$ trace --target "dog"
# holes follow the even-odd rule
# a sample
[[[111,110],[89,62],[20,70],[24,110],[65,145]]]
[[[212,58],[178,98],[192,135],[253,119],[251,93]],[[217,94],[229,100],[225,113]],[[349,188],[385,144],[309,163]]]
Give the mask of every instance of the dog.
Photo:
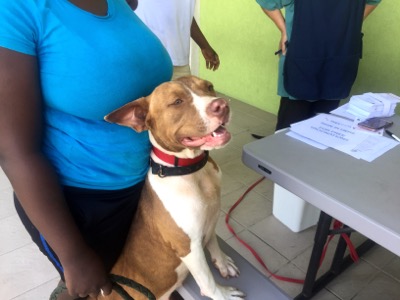
[[[229,142],[231,135],[225,127],[230,118],[230,110],[228,101],[217,96],[211,83],[194,76],[186,76],[159,85],[150,95],[131,102],[105,116],[106,121],[129,127],[139,132],[148,130],[152,146],[151,159],[151,166],[146,179],[137,211],[122,253],[111,272],[133,280],[148,288],[155,295],[156,299],[167,300],[173,291],[180,286],[190,272],[200,288],[202,295],[215,300],[243,299],[246,295],[236,288],[223,286],[216,283],[206,260],[203,247],[207,248],[214,264],[224,278],[239,276],[239,271],[232,259],[222,252],[218,244],[215,229],[220,209],[221,171],[217,164],[208,155],[209,150],[221,148]],[[135,299],[149,299],[133,289],[127,287],[127,292]],[[112,294],[101,299],[121,299],[114,290]]]

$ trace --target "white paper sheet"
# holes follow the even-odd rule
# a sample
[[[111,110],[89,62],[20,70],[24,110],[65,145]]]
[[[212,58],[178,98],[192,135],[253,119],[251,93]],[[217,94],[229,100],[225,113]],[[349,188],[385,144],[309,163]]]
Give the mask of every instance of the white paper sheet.
[[[323,150],[328,148],[327,146],[310,139],[298,134],[293,131],[289,131],[285,134],[287,135],[301,141],[319,149]]]
[[[322,145],[336,149],[358,159],[362,159],[370,162],[395,146],[400,144],[394,140],[383,136],[366,134],[354,127],[354,121],[333,115],[329,114],[320,114],[307,120],[292,124],[291,129],[292,132],[303,137],[304,141],[310,144],[306,139],[310,140]]]

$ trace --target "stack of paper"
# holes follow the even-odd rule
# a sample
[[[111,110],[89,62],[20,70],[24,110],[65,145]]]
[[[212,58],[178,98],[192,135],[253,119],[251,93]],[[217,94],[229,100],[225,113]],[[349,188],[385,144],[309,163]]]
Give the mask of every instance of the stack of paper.
[[[396,106],[399,101],[400,103],[400,97],[390,93],[366,93],[361,95],[356,95],[351,97],[347,107],[347,112],[359,118],[364,119],[375,117],[389,117],[394,115]]]
[[[330,147],[352,156],[358,159],[362,159],[370,162],[392,148],[400,144],[396,140],[381,136],[371,136],[355,129],[353,125],[353,121],[329,114],[320,114],[312,118],[291,125],[291,129],[287,134],[293,137],[320,149],[325,149]]]

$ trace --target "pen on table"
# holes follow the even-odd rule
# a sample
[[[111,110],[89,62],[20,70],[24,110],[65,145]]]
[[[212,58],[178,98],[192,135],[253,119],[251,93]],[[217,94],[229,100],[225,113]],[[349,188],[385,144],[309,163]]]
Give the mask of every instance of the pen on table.
[[[385,132],[391,137],[397,141],[400,142],[400,138],[394,134],[390,131],[386,129],[385,128]]]

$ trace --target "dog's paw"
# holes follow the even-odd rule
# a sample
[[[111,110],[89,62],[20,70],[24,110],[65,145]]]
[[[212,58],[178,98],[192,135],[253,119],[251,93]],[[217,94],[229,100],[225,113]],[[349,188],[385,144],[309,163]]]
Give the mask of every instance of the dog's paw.
[[[220,288],[223,288],[225,291],[225,296],[227,297],[222,299],[230,300],[234,300],[245,299],[246,296],[245,293],[244,293],[238,289],[233,287],[228,287],[224,286]]]
[[[225,286],[217,285],[216,289],[213,295],[204,295],[209,297],[214,300],[238,300],[245,299],[246,295],[241,291],[236,288],[228,286]]]
[[[238,268],[235,264],[232,258],[226,255],[224,255],[221,260],[216,259],[212,261],[215,266],[219,271],[222,277],[226,278],[233,277],[237,277],[241,274]]]

